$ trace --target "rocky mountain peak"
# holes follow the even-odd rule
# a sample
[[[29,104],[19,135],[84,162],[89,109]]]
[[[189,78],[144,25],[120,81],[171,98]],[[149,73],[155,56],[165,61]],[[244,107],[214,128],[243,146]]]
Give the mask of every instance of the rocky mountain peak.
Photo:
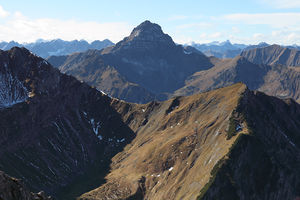
[[[164,37],[165,35],[162,30],[160,26],[158,24],[152,23],[151,22],[147,20],[142,23],[135,28],[134,28],[129,37],[129,39],[140,39],[155,40],[155,39]]]
[[[151,22],[147,20],[142,23],[135,28],[133,30],[129,36],[124,38],[123,40],[119,42],[112,48],[104,49],[103,53],[105,54],[111,52],[116,52],[116,50],[133,49],[137,50],[146,49],[154,49],[167,46],[170,47],[175,47],[176,45],[172,39],[169,35],[164,33],[159,25]]]

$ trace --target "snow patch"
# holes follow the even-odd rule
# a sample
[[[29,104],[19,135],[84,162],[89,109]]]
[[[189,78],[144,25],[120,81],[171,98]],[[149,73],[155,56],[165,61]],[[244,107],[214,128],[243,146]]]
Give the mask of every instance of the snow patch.
[[[51,56],[58,55],[65,51],[65,48],[62,48],[55,51],[51,52],[49,52],[47,53]]]
[[[113,97],[103,91],[99,89],[96,89],[104,95],[110,97],[108,98],[113,98]]]
[[[286,134],[280,131],[280,132],[288,141],[292,146],[296,147],[296,145],[290,140]]]
[[[120,139],[122,140],[117,139],[117,142],[120,143],[124,142],[125,140],[125,138]]]
[[[103,140],[103,137],[100,135],[98,135],[99,140]]]
[[[0,108],[3,107],[9,107],[13,105],[18,103],[23,102],[28,98],[27,94],[29,93],[21,81],[14,77],[10,74],[0,74]]]
[[[192,54],[192,52],[189,52],[185,50],[183,50],[184,54],[188,54],[186,55]]]
[[[99,128],[101,128],[100,122],[94,122],[96,121],[92,118],[91,117],[90,121],[89,121],[92,126],[93,131],[97,137],[101,140],[104,138],[100,135],[99,134]]]

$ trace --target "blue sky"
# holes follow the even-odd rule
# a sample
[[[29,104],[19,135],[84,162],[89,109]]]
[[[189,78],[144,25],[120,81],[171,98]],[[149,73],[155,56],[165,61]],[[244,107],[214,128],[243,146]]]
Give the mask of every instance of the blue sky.
[[[66,40],[83,39],[90,41],[98,39],[102,40],[106,38],[116,42],[128,35],[133,28],[146,19],[161,25],[165,33],[167,33],[178,43],[188,43],[193,41],[200,43],[215,41],[223,41],[228,39],[235,43],[255,44],[264,41],[269,43],[288,44],[300,44],[300,0],[246,0],[242,1],[230,0],[212,0],[208,1],[196,0],[159,0],[146,1],[140,0],[112,0],[108,1],[96,0],[53,0],[49,1],[33,0],[0,0],[0,40],[4,41],[13,40],[20,42],[32,42],[39,38],[48,39],[62,38]]]

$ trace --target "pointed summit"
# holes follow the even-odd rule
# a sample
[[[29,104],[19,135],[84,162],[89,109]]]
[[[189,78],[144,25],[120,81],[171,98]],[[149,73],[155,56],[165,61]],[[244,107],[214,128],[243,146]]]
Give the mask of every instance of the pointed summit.
[[[116,53],[117,52],[130,49],[130,50],[137,51],[153,49],[169,47],[174,48],[176,45],[172,39],[169,35],[164,33],[159,25],[146,20],[135,28],[133,30],[129,36],[124,38],[123,40],[117,43],[114,47],[106,49],[102,52],[105,54],[112,52]]]
[[[145,21],[135,28],[133,30],[128,38],[130,40],[137,39],[141,40],[156,41],[160,40],[163,41],[173,42],[171,38],[171,37],[166,34],[164,34],[161,28],[158,24],[153,23],[147,20]]]

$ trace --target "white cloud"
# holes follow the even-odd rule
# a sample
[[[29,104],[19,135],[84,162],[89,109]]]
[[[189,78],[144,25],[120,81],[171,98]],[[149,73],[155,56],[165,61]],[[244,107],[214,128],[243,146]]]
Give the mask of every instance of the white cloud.
[[[234,34],[240,33],[240,29],[237,27],[232,27],[232,33],[236,33]]]
[[[262,2],[276,8],[281,9],[296,8],[300,8],[300,0],[262,0]]]
[[[9,16],[10,13],[8,11],[4,10],[2,6],[0,6],[0,16],[1,18],[5,18],[5,17]]]
[[[14,40],[20,42],[32,42],[39,38],[46,39],[46,40],[60,38],[66,40],[83,39],[91,41],[92,40],[98,40],[109,39],[113,41],[113,42],[117,42],[122,39],[129,34],[132,28],[129,24],[122,22],[113,22],[101,23],[93,21],[64,20],[53,19],[49,18],[31,19],[23,15],[19,12],[15,12],[14,14],[7,17],[0,22],[0,36],[1,40],[6,41]],[[0,7],[0,16],[4,16],[4,15]]]
[[[197,23],[191,23],[183,24],[176,26],[176,29],[180,30],[187,29],[199,29],[208,28],[212,26],[212,24],[204,22],[201,22]]]
[[[170,17],[169,16],[168,21],[175,21],[180,20],[184,20],[189,18],[189,16],[181,15],[174,15]]]
[[[208,36],[213,39],[219,38],[223,35],[221,34],[223,33],[218,32],[214,33],[210,35]]]
[[[300,13],[262,13],[254,14],[242,13],[239,13],[235,14],[231,14],[223,16],[222,18],[229,21],[237,23],[251,24],[254,25],[268,25],[272,27],[278,28],[293,27],[298,27],[300,23]]]

